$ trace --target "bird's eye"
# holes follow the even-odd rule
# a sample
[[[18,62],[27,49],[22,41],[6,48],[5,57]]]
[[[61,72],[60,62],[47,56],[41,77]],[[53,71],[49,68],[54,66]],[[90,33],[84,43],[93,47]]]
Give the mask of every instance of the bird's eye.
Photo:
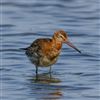
[[[61,36],[60,34],[60,38],[63,38],[62,34]]]

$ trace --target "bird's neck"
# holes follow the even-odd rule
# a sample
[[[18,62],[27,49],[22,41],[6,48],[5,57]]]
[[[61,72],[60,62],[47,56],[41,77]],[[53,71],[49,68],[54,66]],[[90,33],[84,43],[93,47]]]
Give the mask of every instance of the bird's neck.
[[[52,38],[52,42],[54,43],[52,43],[54,48],[57,48],[55,49],[60,50],[62,47],[62,42],[61,42],[54,38]]]

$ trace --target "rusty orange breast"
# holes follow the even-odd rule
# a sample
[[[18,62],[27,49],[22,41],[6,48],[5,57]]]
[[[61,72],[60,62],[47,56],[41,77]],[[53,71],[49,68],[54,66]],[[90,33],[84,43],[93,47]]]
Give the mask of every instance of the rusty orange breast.
[[[57,50],[60,50],[62,47],[62,43],[57,43],[56,46]]]

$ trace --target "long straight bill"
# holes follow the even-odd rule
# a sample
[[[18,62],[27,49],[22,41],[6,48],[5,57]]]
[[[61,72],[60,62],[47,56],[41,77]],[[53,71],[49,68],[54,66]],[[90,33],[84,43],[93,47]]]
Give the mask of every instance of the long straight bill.
[[[80,53],[82,52],[74,46],[70,41],[66,41],[65,43],[74,49]]]

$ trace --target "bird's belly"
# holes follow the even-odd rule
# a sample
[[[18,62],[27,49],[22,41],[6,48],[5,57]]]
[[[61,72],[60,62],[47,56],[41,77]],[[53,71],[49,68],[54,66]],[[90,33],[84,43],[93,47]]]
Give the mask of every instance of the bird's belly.
[[[38,58],[34,56],[28,56],[29,60],[34,64],[37,65],[38,63]]]
[[[58,57],[57,57],[53,59],[52,60],[46,57],[42,57],[44,58],[40,58],[39,62],[39,66],[42,67],[47,67],[52,65],[56,63]]]
[[[52,52],[51,54],[50,52],[49,56],[47,55],[43,56],[45,55],[39,56],[35,53],[33,53],[31,54],[26,52],[27,55],[30,60],[35,66],[42,67],[47,67],[52,65],[56,63],[57,59],[58,59],[59,53],[56,54]]]

